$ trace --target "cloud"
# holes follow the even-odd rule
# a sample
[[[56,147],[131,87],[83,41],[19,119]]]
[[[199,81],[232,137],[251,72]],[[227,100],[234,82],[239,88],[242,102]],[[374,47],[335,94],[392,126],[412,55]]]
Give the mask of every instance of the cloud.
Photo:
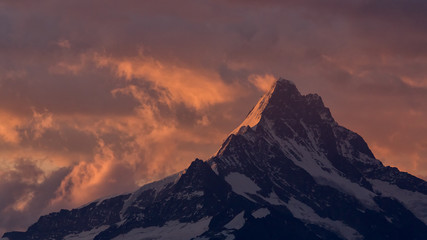
[[[204,126],[208,126],[210,123],[208,116],[204,115],[200,118],[202,119],[197,120],[197,124]]]
[[[33,111],[33,118],[31,123],[31,133],[35,139],[40,138],[45,131],[53,126],[53,114],[50,113],[46,111],[41,113],[39,113],[34,110]]]
[[[104,196],[114,194],[118,194],[135,189],[136,188],[133,170],[125,160],[121,161],[115,158],[115,155],[112,149],[101,140],[100,141],[93,160],[89,162],[82,161],[77,164],[66,177],[62,180],[61,185],[57,191],[58,195],[53,201],[52,205],[70,205],[83,204],[87,202],[95,200],[92,196]]]
[[[141,53],[137,56],[132,58],[114,59],[110,57],[98,56],[95,58],[100,67],[110,67],[120,77],[122,77],[128,81],[137,80],[147,81],[153,84],[155,90],[164,92],[160,100],[170,106],[174,103],[181,102],[190,107],[200,109],[207,106],[232,100],[238,93],[232,89],[238,86],[229,86],[225,84],[217,73],[206,69],[191,69],[184,67],[161,62],[151,57],[147,57]],[[114,94],[118,92],[130,94],[137,99],[141,101],[141,95],[146,92],[138,93],[136,85],[131,85],[125,88],[113,90]]]
[[[71,48],[71,45],[69,41],[65,39],[61,39],[63,40],[59,40],[57,43],[58,46],[63,48],[67,48],[67,49]]]
[[[1,123],[0,128],[0,137],[4,142],[9,143],[16,143],[20,141],[19,133],[18,132],[16,128],[20,125],[22,121],[19,117],[15,116],[14,115],[4,111],[3,111],[1,112],[0,113],[0,119]]]
[[[277,79],[277,78],[270,74],[260,75],[252,74],[254,75],[250,75],[248,80],[251,83],[260,90],[264,92],[266,92],[270,89],[273,84]]]
[[[0,231],[12,229],[21,229],[25,226],[35,221],[49,203],[50,199],[54,196],[60,182],[69,170],[65,168],[62,168],[48,175],[44,174],[42,169],[35,165],[33,161],[26,159],[17,159],[13,169],[6,172],[0,172],[0,190],[2,193],[0,200],[0,210],[2,217],[0,221]]]

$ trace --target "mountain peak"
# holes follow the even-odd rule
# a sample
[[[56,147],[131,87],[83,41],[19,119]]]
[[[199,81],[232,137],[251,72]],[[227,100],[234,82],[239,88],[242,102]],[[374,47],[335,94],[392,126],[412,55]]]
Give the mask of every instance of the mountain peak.
[[[297,88],[295,84],[291,81],[280,77],[272,86],[269,91],[265,93],[255,106],[249,113],[244,121],[236,129],[232,131],[232,134],[237,134],[245,132],[248,127],[256,129],[256,126],[265,119],[277,122],[278,121],[284,121],[287,119],[291,119],[298,120],[306,118],[309,122],[316,121],[325,121],[331,123],[335,122],[330,113],[329,109],[324,106],[322,99],[318,94],[312,94],[302,95]]]
[[[53,239],[121,239],[125,240],[142,239],[273,239],[306,239],[310,240],[333,239],[357,240],[362,239],[424,239],[427,234],[427,183],[395,168],[386,167],[376,159],[361,136],[337,124],[317,94],[302,95],[291,81],[280,78],[255,106],[236,134],[231,134],[224,143],[218,153],[206,162],[196,158],[186,170],[158,181],[145,185],[135,192],[93,202],[77,209],[65,210],[42,217],[25,232],[6,232],[0,240]]]
[[[273,89],[277,91],[284,92],[286,92],[290,94],[295,94],[300,95],[300,94],[294,82],[281,77],[273,84],[272,89]]]

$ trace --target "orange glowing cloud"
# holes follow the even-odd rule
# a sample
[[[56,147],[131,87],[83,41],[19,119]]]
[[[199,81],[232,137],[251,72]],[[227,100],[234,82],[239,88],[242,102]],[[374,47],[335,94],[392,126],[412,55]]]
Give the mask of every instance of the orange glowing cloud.
[[[181,102],[196,109],[200,109],[209,105],[229,101],[236,97],[237,92],[234,89],[238,86],[230,86],[224,83],[217,72],[209,70],[197,69],[192,69],[168,63],[162,62],[151,57],[140,54],[136,57],[126,58],[118,58],[108,57],[100,55],[96,55],[95,59],[100,67],[110,67],[119,76],[129,81],[132,79],[139,79],[153,83],[156,88],[160,90],[165,89],[167,92],[162,100],[169,105],[173,102]],[[127,91],[138,98],[134,86],[129,86],[128,89],[122,89],[119,91]]]
[[[250,75],[248,79],[250,83],[251,83],[260,90],[264,92],[267,92],[271,87],[277,78],[274,76],[270,74],[261,75],[253,74],[251,75]]]
[[[46,129],[54,127],[53,126],[53,114],[46,111],[40,113],[34,110],[33,111],[32,127],[31,131],[32,131],[35,139],[40,138],[42,135],[46,130]]]
[[[65,75],[70,73],[76,75],[82,71],[88,64],[88,62],[90,58],[89,54],[80,54],[77,58],[70,60],[64,61],[60,61],[55,63],[49,67],[48,71],[53,74],[60,74]],[[62,44],[59,46],[66,48],[70,48],[66,46],[68,42],[64,42],[59,42]]]
[[[92,200],[93,196],[100,196],[107,193],[102,189],[102,185],[111,184],[109,181],[108,175],[113,169],[114,160],[115,160],[111,149],[104,145],[105,144],[100,140],[98,152],[92,162],[87,162],[83,161],[78,163],[62,182],[61,186],[58,191],[58,196],[52,203],[54,206],[58,202],[64,201],[64,197],[73,204],[82,204]]]
[[[0,123],[1,121],[0,128],[0,139],[1,139],[6,142],[11,143],[17,143],[20,141],[20,137],[18,132],[17,129],[23,122],[22,118],[4,111],[0,111]]]
[[[68,49],[71,48],[71,45],[69,41],[70,40],[62,39],[58,41],[57,44],[59,47]]]

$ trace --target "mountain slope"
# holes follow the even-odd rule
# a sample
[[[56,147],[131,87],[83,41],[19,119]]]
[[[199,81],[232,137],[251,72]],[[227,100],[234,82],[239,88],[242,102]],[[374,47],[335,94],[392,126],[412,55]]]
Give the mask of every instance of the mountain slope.
[[[65,210],[42,217],[25,232],[7,232],[3,237],[10,240],[21,239],[424,239],[427,234],[427,183],[409,174],[401,172],[397,168],[386,167],[376,159],[361,136],[337,124],[317,94],[301,95],[293,83],[280,78],[261,99],[240,126],[233,131],[216,154],[206,161],[196,159],[185,171],[144,186],[133,194],[123,195],[90,204],[80,209]]]

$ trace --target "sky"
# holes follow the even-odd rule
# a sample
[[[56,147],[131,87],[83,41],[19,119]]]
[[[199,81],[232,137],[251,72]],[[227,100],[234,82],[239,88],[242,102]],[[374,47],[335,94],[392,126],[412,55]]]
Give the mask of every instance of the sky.
[[[205,160],[214,154],[228,134],[238,125],[274,80],[280,77],[292,80],[303,94],[318,93],[331,111],[336,121],[364,137],[376,157],[386,164],[427,180],[427,30],[427,0],[361,0],[357,1],[343,0],[261,0],[183,0],[179,1],[149,0],[92,0],[57,1],[49,0],[1,0],[0,7],[0,232],[25,229],[41,215],[64,208],[74,208],[99,198],[132,191],[141,185],[184,169],[197,157]]]

